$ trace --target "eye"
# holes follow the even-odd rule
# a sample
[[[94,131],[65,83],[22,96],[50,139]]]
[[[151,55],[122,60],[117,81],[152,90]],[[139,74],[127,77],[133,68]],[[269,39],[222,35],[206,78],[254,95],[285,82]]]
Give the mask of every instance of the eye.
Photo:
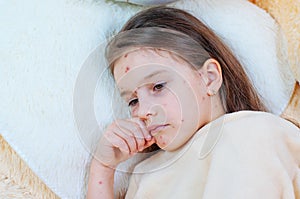
[[[153,91],[158,91],[162,90],[165,86],[166,83],[164,82],[162,83],[158,83],[153,86]]]
[[[131,100],[130,100],[128,104],[128,106],[133,107],[131,106],[135,106],[138,102],[138,99],[136,98]]]

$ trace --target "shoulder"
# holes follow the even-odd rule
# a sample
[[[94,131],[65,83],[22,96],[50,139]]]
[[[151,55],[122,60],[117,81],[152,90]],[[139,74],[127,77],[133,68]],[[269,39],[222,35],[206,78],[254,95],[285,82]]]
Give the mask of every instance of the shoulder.
[[[214,148],[208,157],[209,163],[209,179],[205,189],[211,190],[211,194],[214,194],[212,190],[220,190],[221,193],[231,193],[230,198],[245,198],[244,196],[250,196],[246,198],[275,198],[280,196],[290,190],[290,183],[299,175],[300,157],[300,133],[298,128],[291,123],[275,115],[269,113],[248,111],[243,111],[225,115],[222,127],[219,132],[220,136]],[[211,130],[208,135],[215,132]]]
[[[241,111],[234,113],[228,114],[224,117],[223,122],[222,128],[220,128],[220,137],[217,144],[216,143],[215,151],[224,150],[224,151],[233,150],[237,153],[242,154],[257,154],[263,151],[278,151],[284,148],[288,149],[297,148],[297,151],[300,147],[300,129],[290,122],[280,117],[270,113],[253,111]]]
[[[223,129],[224,133],[229,134],[237,134],[246,135],[250,134],[264,136],[277,136],[291,132],[299,132],[299,129],[295,125],[288,121],[276,115],[269,113],[265,112],[253,111],[240,111],[235,113],[227,114],[224,120],[224,125]]]

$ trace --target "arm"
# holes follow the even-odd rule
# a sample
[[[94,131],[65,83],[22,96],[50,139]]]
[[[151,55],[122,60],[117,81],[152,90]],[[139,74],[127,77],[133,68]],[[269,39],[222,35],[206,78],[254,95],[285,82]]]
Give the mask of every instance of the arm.
[[[101,137],[98,144],[95,152],[94,157],[91,163],[88,186],[87,195],[87,199],[103,198],[108,199],[114,199],[114,181],[115,169],[119,163],[125,161],[137,153],[152,145],[154,143],[154,139],[151,136],[142,122],[136,118],[135,119],[125,120],[121,120],[113,122],[106,130]]]
[[[93,159],[91,164],[89,178],[88,184],[87,199],[94,199],[98,198],[113,199],[114,197],[113,184],[114,186],[114,176],[115,170],[112,168],[105,166],[99,162],[97,160]]]

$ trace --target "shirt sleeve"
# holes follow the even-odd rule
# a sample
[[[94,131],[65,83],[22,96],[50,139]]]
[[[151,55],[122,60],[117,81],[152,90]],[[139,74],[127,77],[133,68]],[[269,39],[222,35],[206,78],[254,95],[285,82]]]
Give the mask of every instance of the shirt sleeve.
[[[260,113],[249,116],[224,125],[222,129],[222,135],[211,154],[211,161],[206,184],[204,192],[203,199],[216,199],[220,198],[225,199],[278,199],[291,199],[293,198],[300,199],[300,168],[300,132],[298,128],[289,122],[283,119],[273,115],[265,113]]]

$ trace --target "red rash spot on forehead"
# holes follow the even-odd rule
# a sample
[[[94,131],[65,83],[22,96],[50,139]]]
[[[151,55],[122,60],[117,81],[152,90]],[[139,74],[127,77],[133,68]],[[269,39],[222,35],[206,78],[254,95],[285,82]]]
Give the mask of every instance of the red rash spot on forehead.
[[[126,74],[130,69],[130,67],[128,66],[126,66],[125,71]]]
[[[98,182],[100,185],[104,183],[101,181]]]
[[[125,53],[124,58],[127,58],[128,54],[126,54]]]

